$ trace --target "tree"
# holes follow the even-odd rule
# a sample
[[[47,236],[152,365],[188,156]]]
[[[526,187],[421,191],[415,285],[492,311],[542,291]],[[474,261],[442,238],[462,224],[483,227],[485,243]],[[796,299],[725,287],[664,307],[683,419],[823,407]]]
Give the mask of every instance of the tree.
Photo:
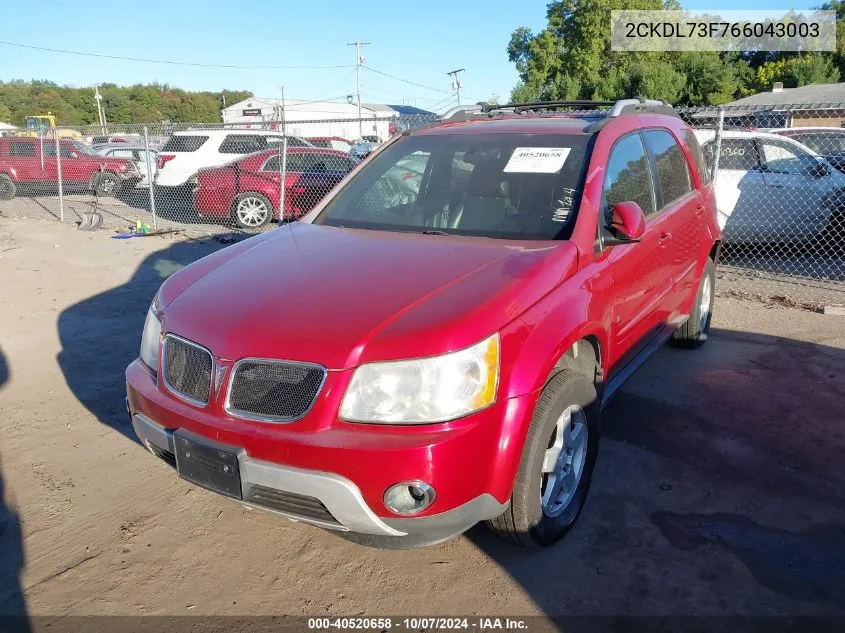
[[[787,89],[811,84],[826,83],[834,83],[839,80],[840,72],[834,65],[833,60],[821,53],[810,53],[801,55],[795,55],[764,63],[756,69],[755,86],[758,91],[770,90],[774,82],[782,82]]]
[[[782,81],[786,87],[836,82],[845,70],[845,0],[833,0],[820,8],[837,11],[837,51],[833,53],[806,53],[774,52],[722,53],[702,51],[674,52],[614,52],[610,45],[610,25],[611,9],[680,9],[677,0],[558,0],[548,4],[546,28],[536,34],[524,26],[515,29],[506,48],[509,58],[515,65],[521,79],[511,93],[512,100],[577,99],[613,99],[625,97],[640,97],[664,99],[674,104],[707,105],[724,103],[770,88],[774,81]]]
[[[197,92],[188,92],[170,87],[166,84],[135,85],[130,87],[124,87],[113,84],[104,84],[99,87],[107,120],[112,123],[151,123],[169,119],[175,122],[220,122],[221,95],[226,95],[227,103],[231,104],[253,96],[249,91]],[[48,80],[34,80],[28,83],[20,79],[0,83],[0,120],[21,126],[26,116],[50,113],[56,116],[57,125],[86,125],[96,123],[98,119],[93,89],[62,86]]]

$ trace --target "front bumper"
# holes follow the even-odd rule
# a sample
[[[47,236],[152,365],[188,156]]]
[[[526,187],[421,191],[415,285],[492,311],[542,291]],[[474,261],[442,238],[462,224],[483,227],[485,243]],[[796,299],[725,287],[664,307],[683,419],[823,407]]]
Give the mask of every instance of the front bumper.
[[[191,433],[198,441],[236,454],[241,476],[241,503],[283,514],[290,519],[345,533],[352,541],[356,535],[390,541],[376,546],[417,547],[443,541],[481,521],[497,517],[506,509],[513,478],[507,472],[517,466],[523,439],[513,436],[521,426],[521,420],[534,409],[531,397],[511,399],[464,420],[464,426],[424,435],[412,435],[413,430],[366,427],[325,429],[314,434],[305,431],[308,419],[288,425],[271,425],[230,419],[176,400],[160,386],[137,360],[127,370],[127,406],[136,435],[151,452],[175,466],[174,432]],[[395,515],[384,507],[382,496],[390,484],[413,479],[427,481],[437,490],[438,498],[429,510],[411,518]],[[501,454],[497,448],[510,445],[516,453]]]
[[[375,515],[365,502],[359,489],[350,480],[332,473],[312,471],[284,466],[250,458],[245,451],[236,447],[225,447],[237,453],[241,478],[242,503],[280,514],[294,521],[300,521],[328,529],[388,537],[405,537],[416,546],[438,542],[457,535],[481,520],[493,518],[503,512],[507,506],[500,504],[490,495],[482,495],[460,507],[440,514],[421,518],[383,519]],[[131,423],[138,438],[147,449],[171,465],[175,467],[175,448],[173,431],[165,428],[141,414],[133,414]],[[326,516],[314,516],[314,507],[302,502],[303,498],[316,500],[327,512]],[[292,498],[296,501],[285,504],[283,500]]]

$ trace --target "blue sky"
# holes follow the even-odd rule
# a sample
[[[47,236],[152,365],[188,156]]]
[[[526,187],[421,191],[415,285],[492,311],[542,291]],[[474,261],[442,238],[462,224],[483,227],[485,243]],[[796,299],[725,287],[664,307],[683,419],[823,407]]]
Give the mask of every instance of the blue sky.
[[[136,3],[77,0],[29,0],[24,10],[6,12],[0,22],[0,40],[53,48],[135,57],[242,66],[344,66],[348,67],[304,70],[255,70],[204,68],[102,59],[32,50],[0,45],[0,79],[44,79],[80,87],[109,81],[123,85],[155,81],[194,90],[246,89],[258,96],[278,97],[284,84],[287,99],[340,99],[354,91],[354,49],[346,44],[357,39],[372,42],[362,52],[369,67],[421,85],[416,86],[362,69],[360,77],[363,102],[404,103],[441,110],[454,99],[446,72],[463,67],[463,101],[473,102],[491,97],[507,98],[518,77],[505,52],[512,30],[522,25],[539,31],[545,25],[546,1],[480,1],[430,0],[423,2],[372,0],[366,2],[259,0],[238,3],[215,0],[145,0]],[[746,0],[742,5],[723,0],[716,2],[682,2],[686,9],[807,9],[819,2]],[[33,16],[40,16],[34,29]]]

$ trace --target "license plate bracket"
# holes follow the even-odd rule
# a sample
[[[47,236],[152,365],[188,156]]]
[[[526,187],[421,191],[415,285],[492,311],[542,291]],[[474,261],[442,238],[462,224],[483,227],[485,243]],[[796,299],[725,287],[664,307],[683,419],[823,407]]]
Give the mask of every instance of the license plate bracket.
[[[230,450],[225,450],[197,440],[192,437],[178,431],[173,434],[177,474],[187,481],[222,495],[240,500],[242,499],[241,479],[237,454]]]

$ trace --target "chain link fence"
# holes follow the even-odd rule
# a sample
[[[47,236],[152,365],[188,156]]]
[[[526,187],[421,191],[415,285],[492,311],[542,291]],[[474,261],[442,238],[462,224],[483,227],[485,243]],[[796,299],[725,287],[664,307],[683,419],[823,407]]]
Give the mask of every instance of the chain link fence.
[[[95,126],[26,131],[0,139],[0,216],[55,219],[76,224],[81,230],[103,228],[121,232],[177,231],[193,236],[236,231],[252,234],[280,221],[293,220],[308,212],[363,158],[392,135],[437,121],[435,116],[404,116],[367,119],[280,121],[236,125],[179,123]],[[845,302],[845,103],[835,104],[785,104],[768,106],[676,108],[681,117],[692,126],[705,155],[716,194],[719,222],[723,232],[721,273],[745,281],[751,296],[766,284],[787,284],[784,294],[800,295],[799,289],[813,289],[822,302]],[[379,180],[389,190],[378,195],[405,196],[420,179],[413,164],[398,165],[393,179]]]
[[[801,304],[804,298],[817,297],[816,303],[842,303],[845,298],[845,126],[845,104],[786,104],[678,109],[679,113],[693,128],[704,153],[716,195],[719,224],[723,232],[722,270],[735,280],[748,282],[738,294],[763,295]]]

